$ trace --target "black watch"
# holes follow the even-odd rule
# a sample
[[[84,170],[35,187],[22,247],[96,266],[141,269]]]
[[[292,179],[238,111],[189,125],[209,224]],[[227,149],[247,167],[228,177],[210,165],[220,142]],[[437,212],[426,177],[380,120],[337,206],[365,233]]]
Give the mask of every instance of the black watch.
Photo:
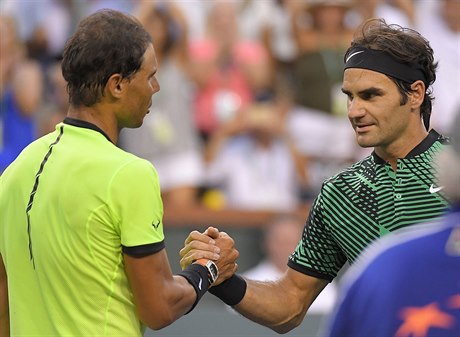
[[[219,275],[219,273],[217,265],[211,260],[206,259],[202,258],[204,259],[199,259],[193,262],[201,265],[207,268],[208,272],[208,279],[209,285],[212,285],[217,279]]]

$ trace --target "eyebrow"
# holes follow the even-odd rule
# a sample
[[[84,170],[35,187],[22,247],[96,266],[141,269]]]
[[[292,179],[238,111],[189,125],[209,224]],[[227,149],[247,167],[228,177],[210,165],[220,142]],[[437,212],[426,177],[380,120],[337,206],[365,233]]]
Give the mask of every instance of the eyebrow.
[[[370,88],[365,89],[358,92],[358,95],[362,95],[365,94],[369,95],[370,94],[375,95],[379,95],[383,93],[384,92],[382,89],[374,87],[370,87]],[[343,88],[341,90],[344,94],[349,95],[352,93],[350,91]]]

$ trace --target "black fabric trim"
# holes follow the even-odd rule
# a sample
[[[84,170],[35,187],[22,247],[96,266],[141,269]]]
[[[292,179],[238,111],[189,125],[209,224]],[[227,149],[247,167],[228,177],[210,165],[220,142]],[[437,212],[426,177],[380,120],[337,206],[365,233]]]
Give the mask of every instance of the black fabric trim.
[[[375,163],[378,164],[382,165],[386,163],[385,160],[384,160],[375,153],[375,150],[371,152],[373,153],[371,154],[373,158]]]
[[[326,274],[323,274],[311,269],[305,269],[305,267],[295,263],[290,260],[288,260],[288,267],[289,267],[303,274],[328,281],[328,282],[332,282],[334,278],[334,277],[331,276]]]
[[[439,134],[438,132],[433,129],[432,129],[421,143],[420,143],[414,148],[406,155],[405,159],[409,159],[421,154],[428,150],[437,140],[441,141],[443,143],[447,143],[447,139]],[[385,164],[386,162],[381,158],[373,151],[372,154],[374,161],[378,164]]]
[[[31,192],[26,210],[27,222],[27,230],[29,242],[29,251],[30,259],[32,262],[34,270],[35,268],[35,262],[33,252],[31,233],[32,228],[30,218],[30,211],[32,208],[35,196],[38,188],[40,175],[43,171],[44,167],[52,153],[53,148],[60,140],[64,132],[64,127],[61,126],[59,134],[55,141],[51,145],[50,143],[49,149],[42,161],[39,168],[38,172],[36,173],[34,185]]]
[[[426,151],[440,138],[440,134],[434,130],[432,129],[424,140],[412,150],[411,150],[405,158],[412,158]]]
[[[122,246],[122,252],[132,257],[139,258],[154,254],[160,251],[165,248],[165,244],[163,239],[163,241],[154,243],[136,246],[126,247],[128,246]]]
[[[113,142],[111,140],[105,132],[97,126],[89,122],[69,117],[66,117],[63,122],[63,123],[74,126],[79,127],[90,129],[98,132],[102,134],[105,138],[111,142]]]

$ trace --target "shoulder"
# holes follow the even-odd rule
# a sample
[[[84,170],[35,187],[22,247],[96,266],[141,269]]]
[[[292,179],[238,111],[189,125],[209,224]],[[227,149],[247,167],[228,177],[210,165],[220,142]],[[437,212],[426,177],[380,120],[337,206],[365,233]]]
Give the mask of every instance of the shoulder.
[[[360,177],[364,174],[369,177],[375,170],[375,163],[371,154],[363,159],[355,163],[329,178],[325,180],[322,187],[322,191],[332,190],[343,187],[344,185],[348,185],[351,181],[356,180],[360,180]]]

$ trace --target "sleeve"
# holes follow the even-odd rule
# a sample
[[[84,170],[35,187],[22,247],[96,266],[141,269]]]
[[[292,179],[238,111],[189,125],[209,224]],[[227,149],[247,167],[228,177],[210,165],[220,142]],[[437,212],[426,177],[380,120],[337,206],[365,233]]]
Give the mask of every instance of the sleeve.
[[[110,192],[111,200],[110,204],[111,210],[117,220],[116,229],[119,232],[124,253],[134,256],[142,256],[152,254],[157,252],[164,248],[163,215],[163,206],[160,191],[159,181],[157,173],[152,165],[147,161],[141,159],[137,159],[128,163],[118,170],[111,182],[110,187]]]
[[[327,224],[331,221],[324,203],[324,195],[325,191],[323,186],[322,191],[315,200],[310,211],[301,239],[296,249],[289,259],[288,266],[293,269],[307,275],[326,280],[330,282],[336,277],[338,272],[342,268],[346,261],[346,257],[334,239],[329,231],[330,226]]]

